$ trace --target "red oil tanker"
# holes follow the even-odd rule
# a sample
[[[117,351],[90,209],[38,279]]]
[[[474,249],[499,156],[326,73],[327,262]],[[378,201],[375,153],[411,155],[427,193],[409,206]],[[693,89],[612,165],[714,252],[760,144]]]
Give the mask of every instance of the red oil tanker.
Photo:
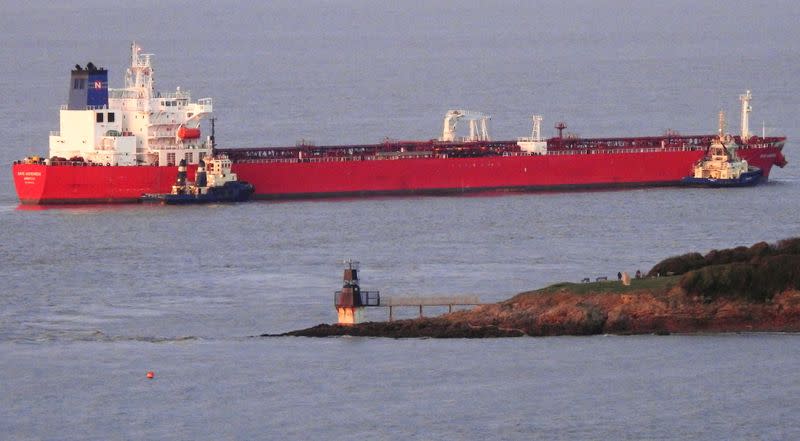
[[[545,140],[541,135],[541,117],[534,115],[532,136],[506,141],[491,141],[487,129],[488,114],[453,109],[445,115],[442,137],[426,141],[386,141],[378,144],[327,146],[301,145],[290,147],[250,148],[215,148],[213,134],[202,138],[199,123],[212,114],[212,98],[193,100],[187,91],[161,93],[154,90],[152,54],[143,54],[134,42],[123,89],[108,89],[107,71],[91,63],[71,71],[69,102],[60,109],[60,132],[51,132],[49,157],[30,157],[13,164],[14,181],[21,204],[117,203],[138,202],[143,194],[168,193],[178,172],[176,164],[183,159],[188,165],[188,179],[193,179],[198,162],[209,156],[227,156],[232,162],[232,171],[256,188],[252,198],[265,199],[376,195],[457,193],[500,190],[507,191],[556,190],[680,185],[713,142],[725,134],[722,117],[718,134],[690,136],[668,133],[660,136],[628,138],[582,138],[564,135],[565,123],[557,123],[558,136]],[[751,96],[749,91],[742,96],[741,135],[726,137],[740,159],[762,170],[762,179],[767,179],[774,164],[782,167],[787,163],[781,151],[787,138],[750,135],[748,126]],[[468,124],[469,134],[463,137],[456,136],[456,126],[462,121]]]

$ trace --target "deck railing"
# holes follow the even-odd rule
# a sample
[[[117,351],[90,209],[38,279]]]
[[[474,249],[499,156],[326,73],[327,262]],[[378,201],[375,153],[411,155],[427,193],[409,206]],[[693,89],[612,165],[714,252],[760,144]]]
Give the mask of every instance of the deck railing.
[[[432,153],[420,155],[376,155],[330,156],[301,158],[295,157],[279,158],[236,158],[234,162],[242,164],[277,163],[320,163],[362,161],[391,160],[431,159],[458,158],[446,153]],[[480,156],[486,158],[512,157],[525,156],[557,156],[572,155],[605,154],[645,153],[691,151],[702,150],[704,147],[694,146],[685,146],[681,147],[649,148],[613,149],[551,150],[543,154],[520,152],[504,152],[495,156]],[[224,149],[225,153],[235,152],[235,149]]]

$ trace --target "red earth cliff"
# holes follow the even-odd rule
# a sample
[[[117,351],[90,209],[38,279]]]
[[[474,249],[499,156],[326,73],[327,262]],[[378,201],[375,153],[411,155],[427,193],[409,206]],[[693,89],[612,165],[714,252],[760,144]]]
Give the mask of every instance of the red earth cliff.
[[[402,338],[412,337],[463,338],[611,334],[647,334],[768,331],[775,332],[800,332],[800,291],[790,290],[778,294],[765,303],[756,303],[745,300],[725,298],[712,299],[687,294],[680,286],[670,286],[661,291],[636,288],[636,282],[620,292],[609,292],[608,287],[622,288],[618,281],[594,284],[563,284],[537,291],[522,293],[504,302],[479,306],[473,310],[455,312],[437,317],[387,322],[370,322],[352,326],[320,325],[308,329],[282,334],[300,336],[324,336],[345,335]]]

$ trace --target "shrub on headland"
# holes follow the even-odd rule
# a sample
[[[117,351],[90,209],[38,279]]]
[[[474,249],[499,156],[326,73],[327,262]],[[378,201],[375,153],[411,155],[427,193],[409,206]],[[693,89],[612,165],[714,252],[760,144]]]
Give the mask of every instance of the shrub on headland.
[[[724,265],[736,263],[750,263],[755,264],[770,256],[793,255],[800,255],[800,238],[793,238],[780,241],[774,245],[770,245],[765,242],[759,242],[748,248],[743,246],[730,249],[712,250],[703,256],[698,253],[690,253],[665,259],[657,264],[649,271],[648,276],[652,276],[672,274],[679,275],[713,265]]]
[[[748,293],[757,297],[763,302],[762,293],[754,293],[753,288],[754,271],[751,265],[739,262],[727,264],[706,266],[702,268],[688,272],[681,278],[680,286],[689,293],[696,294],[711,298],[730,296],[737,297],[747,297]]]
[[[796,289],[800,290],[800,253],[791,255],[787,254],[767,257],[758,262],[756,275],[759,277],[755,281],[762,291],[771,296],[787,289]],[[800,241],[795,243],[800,244]]]
[[[648,276],[655,276],[671,274],[683,274],[689,271],[700,268],[707,265],[705,259],[701,254],[694,252],[668,258],[658,263],[649,271]]]
[[[769,253],[769,251],[765,251],[763,247],[759,243],[759,247],[755,249],[742,246],[730,249],[717,250],[713,250],[706,254],[704,258],[706,265],[722,265],[731,263],[744,262],[750,261],[753,257],[757,257],[761,253]]]
[[[689,293],[703,296],[710,299],[723,298],[737,298],[755,302],[764,302],[771,299],[775,295],[787,289],[800,289],[800,255],[788,255],[784,254],[756,259],[753,263],[737,262],[706,266],[702,268],[688,272],[681,278],[680,286]]]
[[[775,247],[776,253],[774,254],[781,254],[800,255],[800,237],[796,238],[785,239],[778,242]]]

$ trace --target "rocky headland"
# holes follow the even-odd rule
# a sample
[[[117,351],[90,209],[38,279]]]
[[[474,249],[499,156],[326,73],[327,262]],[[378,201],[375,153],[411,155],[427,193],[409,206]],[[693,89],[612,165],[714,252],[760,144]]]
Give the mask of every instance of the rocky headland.
[[[765,331],[774,332],[800,332],[800,237],[781,241],[775,244],[759,243],[752,246],[712,251],[704,255],[693,253],[669,258],[657,264],[645,277],[632,280],[629,286],[615,280],[590,283],[562,283],[538,290],[521,293],[503,302],[479,306],[471,310],[455,312],[436,317],[386,322],[371,322],[348,326],[324,324],[279,335],[323,337],[344,335],[401,338],[415,337],[456,338],[613,334],[650,334]]]

